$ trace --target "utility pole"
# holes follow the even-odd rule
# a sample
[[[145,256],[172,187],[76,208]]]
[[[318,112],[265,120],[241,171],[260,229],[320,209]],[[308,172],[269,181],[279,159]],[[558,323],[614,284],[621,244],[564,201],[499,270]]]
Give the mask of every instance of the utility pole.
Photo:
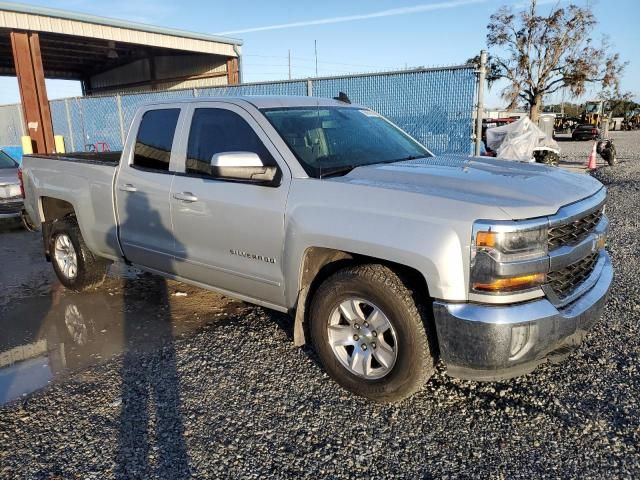
[[[317,78],[318,76],[318,64],[317,45],[317,40],[314,40],[315,59],[315,74]]]
[[[477,99],[478,101],[476,111],[476,120],[475,143],[474,155],[479,156],[481,151],[482,123],[484,112],[484,87],[486,79],[487,50],[482,50],[480,56],[480,63],[478,71],[478,94]]]
[[[290,81],[292,77],[291,72],[291,51],[289,48],[288,53],[288,77]]]

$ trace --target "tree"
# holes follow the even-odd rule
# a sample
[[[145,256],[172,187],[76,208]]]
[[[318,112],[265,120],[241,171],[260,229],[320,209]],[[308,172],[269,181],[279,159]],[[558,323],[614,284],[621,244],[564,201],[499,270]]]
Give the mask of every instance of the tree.
[[[611,117],[623,117],[629,113],[639,109],[640,105],[633,101],[633,95],[631,92],[621,93],[616,91],[604,90],[599,96],[602,100],[606,102],[607,110],[611,112]]]
[[[510,102],[510,109],[522,101],[529,108],[531,119],[537,122],[545,96],[564,88],[575,98],[585,94],[587,83],[600,83],[603,89],[619,90],[619,80],[626,64],[620,61],[619,53],[611,53],[607,38],[603,38],[601,44],[596,47],[590,35],[597,21],[590,7],[579,7],[572,4],[566,7],[556,7],[546,16],[538,15],[537,0],[530,0],[529,7],[517,14],[509,7],[503,7],[490,17],[487,38],[488,47],[495,49],[492,53],[494,68],[499,78],[506,79],[508,84],[501,94]]]

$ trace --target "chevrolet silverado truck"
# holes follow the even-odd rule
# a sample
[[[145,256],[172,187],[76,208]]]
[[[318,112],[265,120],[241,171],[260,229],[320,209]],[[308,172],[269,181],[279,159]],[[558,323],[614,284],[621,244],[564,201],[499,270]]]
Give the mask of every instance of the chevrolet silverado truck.
[[[299,97],[248,97],[193,100],[145,105],[135,115],[122,153],[26,156],[23,176],[27,212],[42,229],[45,252],[63,286],[78,291],[100,285],[111,262],[124,262],[153,273],[215,291],[292,315],[295,344],[311,343],[327,373],[350,391],[380,402],[398,401],[414,393],[431,377],[440,359],[450,376],[480,380],[499,380],[527,373],[544,361],[562,359],[578,344],[603,310],[614,272],[605,245],[608,222],[605,212],[606,189],[597,180],[546,166],[485,158],[437,156],[373,110],[335,100]]]

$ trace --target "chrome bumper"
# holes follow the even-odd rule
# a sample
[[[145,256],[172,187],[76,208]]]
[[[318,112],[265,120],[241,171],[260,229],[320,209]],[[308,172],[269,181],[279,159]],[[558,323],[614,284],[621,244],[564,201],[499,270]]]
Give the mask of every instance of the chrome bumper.
[[[613,268],[608,254],[603,250],[600,255],[601,268],[594,272],[594,278],[590,278],[592,287],[570,304],[558,309],[546,298],[519,304],[498,306],[467,303],[459,304],[434,301],[434,311],[440,354],[450,376],[478,380],[493,380],[504,379],[528,373],[546,360],[556,360],[564,357],[580,344],[585,334],[599,318],[604,307],[613,277]]]
[[[24,205],[22,200],[18,201],[4,201],[0,200],[0,219],[19,218],[21,215],[22,210]]]

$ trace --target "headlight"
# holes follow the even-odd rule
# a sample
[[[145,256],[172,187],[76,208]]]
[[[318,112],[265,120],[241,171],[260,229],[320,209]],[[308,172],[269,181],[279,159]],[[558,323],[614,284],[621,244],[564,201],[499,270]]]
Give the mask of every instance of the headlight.
[[[534,227],[519,228],[515,225],[508,227],[504,225],[494,228],[483,223],[475,225],[471,249],[471,273],[470,280],[471,291],[481,293],[501,294],[527,291],[538,287],[545,282],[546,276],[538,261],[547,257],[547,228],[545,224],[539,224]]]

